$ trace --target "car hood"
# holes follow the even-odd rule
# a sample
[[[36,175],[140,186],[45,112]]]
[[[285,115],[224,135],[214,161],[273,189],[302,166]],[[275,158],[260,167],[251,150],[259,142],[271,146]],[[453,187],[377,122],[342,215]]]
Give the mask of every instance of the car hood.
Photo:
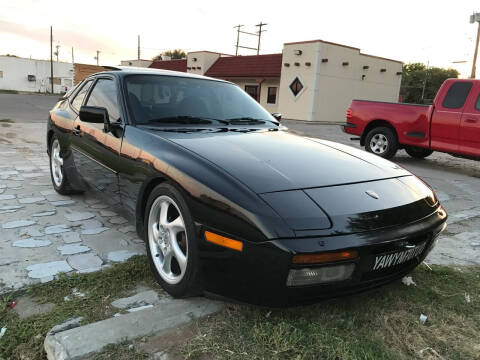
[[[395,164],[379,157],[351,147],[328,141],[303,137],[281,130],[274,131],[257,131],[245,133],[237,131],[184,133],[164,132],[160,135],[212,162],[242,182],[258,194],[295,189],[301,189],[363,182],[409,175],[409,172]]]

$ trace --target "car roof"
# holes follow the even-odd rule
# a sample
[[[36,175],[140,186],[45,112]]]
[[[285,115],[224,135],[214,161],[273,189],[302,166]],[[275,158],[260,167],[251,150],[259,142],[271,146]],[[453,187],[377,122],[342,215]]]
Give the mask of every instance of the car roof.
[[[201,79],[222,82],[230,83],[230,82],[223,80],[206,76],[188,73],[168,70],[149,68],[136,67],[124,66],[103,66],[109,70],[96,73],[89,76],[89,78],[103,75],[105,74],[109,74],[121,77],[124,77],[128,75],[157,75],[179,77]]]

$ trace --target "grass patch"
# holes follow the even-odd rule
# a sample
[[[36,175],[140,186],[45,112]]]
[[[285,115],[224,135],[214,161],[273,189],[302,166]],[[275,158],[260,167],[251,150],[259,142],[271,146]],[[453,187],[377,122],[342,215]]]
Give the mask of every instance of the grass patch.
[[[408,287],[399,281],[370,292],[328,301],[314,305],[285,309],[269,309],[243,305],[230,305],[218,316],[198,321],[197,335],[183,347],[182,354],[187,358],[258,359],[454,359],[480,359],[480,267],[456,269],[447,267],[433,266],[433,272],[422,266],[413,272],[412,276],[417,285]],[[428,319],[425,325],[419,324],[420,313],[427,315]],[[470,303],[466,299],[465,292],[470,296]]]
[[[15,90],[0,89],[0,93],[9,94],[18,94],[19,92]]]
[[[108,346],[104,348],[102,352],[93,357],[93,360],[141,360],[148,359],[151,357],[145,353],[134,348],[129,342],[125,342],[125,343],[117,345]]]
[[[144,285],[162,292],[151,273],[147,260],[145,256],[136,256],[123,263],[117,264],[103,271],[87,274],[62,275],[56,280],[49,283],[34,285],[21,292],[10,293],[0,298],[0,328],[7,325],[7,330],[0,342],[0,359],[44,359],[43,344],[46,333],[54,326],[63,322],[68,318],[81,316],[84,318],[82,324],[90,323],[108,318],[119,310],[111,307],[111,302],[118,298],[130,295],[137,285]],[[31,296],[37,303],[52,303],[56,305],[51,312],[22,319],[14,312],[6,309],[8,303],[25,295]],[[82,297],[72,296],[72,290],[75,288],[86,295]],[[64,296],[69,296],[70,301],[65,301]]]

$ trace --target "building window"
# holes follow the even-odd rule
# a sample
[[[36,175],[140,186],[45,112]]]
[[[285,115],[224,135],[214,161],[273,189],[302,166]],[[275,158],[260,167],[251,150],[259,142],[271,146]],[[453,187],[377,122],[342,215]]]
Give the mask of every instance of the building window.
[[[0,71],[0,78],[3,78],[3,71]]]
[[[303,85],[298,78],[295,78],[293,82],[290,84],[290,88],[294,96],[296,96],[302,91],[303,87]]]
[[[258,86],[256,85],[245,85],[245,91],[257,101],[258,101]]]
[[[277,91],[277,87],[268,87],[268,91],[267,102],[269,104],[275,104],[276,102]]]

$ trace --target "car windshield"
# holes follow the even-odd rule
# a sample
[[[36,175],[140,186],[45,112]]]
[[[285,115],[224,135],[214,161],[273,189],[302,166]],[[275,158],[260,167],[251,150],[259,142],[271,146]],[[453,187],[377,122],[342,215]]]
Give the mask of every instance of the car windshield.
[[[211,80],[183,77],[144,74],[127,76],[125,80],[129,106],[137,124],[207,124],[211,123],[234,124],[267,124],[271,125],[278,122],[250,96],[234,84]]]

